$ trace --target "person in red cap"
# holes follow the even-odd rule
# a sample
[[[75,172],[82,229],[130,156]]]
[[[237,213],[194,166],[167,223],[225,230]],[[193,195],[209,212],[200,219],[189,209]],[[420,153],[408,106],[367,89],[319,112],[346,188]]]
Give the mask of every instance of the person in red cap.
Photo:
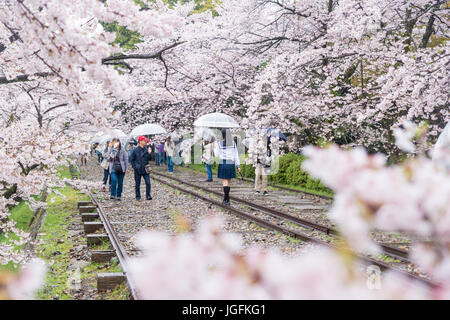
[[[130,159],[130,163],[134,170],[136,200],[141,200],[141,195],[140,188],[141,178],[145,178],[144,179],[146,186],[146,200],[153,200],[150,194],[151,190],[150,177],[149,173],[147,173],[146,168],[151,158],[151,149],[146,145],[150,140],[142,136],[138,136],[138,146],[132,151]]]

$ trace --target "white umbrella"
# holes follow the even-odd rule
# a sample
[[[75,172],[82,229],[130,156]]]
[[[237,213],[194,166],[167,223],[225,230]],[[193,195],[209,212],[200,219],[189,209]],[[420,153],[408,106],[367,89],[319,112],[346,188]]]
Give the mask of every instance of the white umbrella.
[[[450,122],[448,122],[445,127],[441,134],[440,134],[436,143],[433,149],[432,157],[435,162],[438,158],[442,158],[445,157],[445,151],[446,149],[450,149]],[[450,163],[450,160],[443,159],[441,160],[449,161]]]
[[[204,127],[202,127],[195,130],[194,139],[196,141],[202,139],[206,141],[210,141],[211,137],[215,137],[214,131],[212,129]]]
[[[232,117],[222,113],[217,112],[204,115],[200,117],[194,122],[194,126],[199,127],[222,128],[237,128],[240,126],[239,125]]]
[[[250,146],[250,138],[245,138],[247,139],[242,140],[242,142],[248,149]]]
[[[179,146],[179,150],[182,151],[187,148],[191,147],[193,143],[193,139],[186,139],[181,142]]]
[[[104,132],[102,131],[98,131],[100,132],[97,132],[91,140],[91,144],[99,143],[101,138],[104,134]]]
[[[138,126],[131,131],[130,135],[131,137],[135,137],[143,135],[152,135],[163,134],[167,133],[167,132],[164,128],[157,124],[144,124]]]
[[[110,130],[109,133],[107,133],[103,135],[98,139],[98,143],[100,144],[104,144],[108,141],[113,139],[114,138],[118,138],[121,142],[123,144],[127,142],[127,136],[122,130],[116,129],[112,129],[114,130]]]

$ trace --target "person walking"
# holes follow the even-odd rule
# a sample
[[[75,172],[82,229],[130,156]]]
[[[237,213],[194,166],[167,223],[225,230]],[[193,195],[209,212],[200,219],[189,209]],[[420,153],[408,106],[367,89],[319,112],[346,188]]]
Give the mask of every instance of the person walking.
[[[166,139],[166,142],[164,146],[164,150],[167,154],[167,156],[168,170],[170,174],[173,174],[173,159],[175,146],[170,136]]]
[[[108,159],[108,155],[111,153],[113,145],[112,141],[107,141],[106,145],[103,151],[102,152],[102,158],[104,159],[101,164],[101,165],[104,170],[104,174],[102,186],[102,191],[106,193],[106,185],[108,182],[109,186],[109,193],[111,190],[111,182],[110,171],[109,169],[110,165]]]
[[[131,155],[130,163],[134,170],[135,186],[135,192],[136,200],[139,201],[141,200],[141,195],[140,188],[141,178],[143,178],[145,182],[146,186],[146,200],[152,200],[151,191],[150,176],[146,169],[147,164],[148,165],[151,158],[151,149],[147,144],[149,140],[143,136],[139,136],[138,141],[138,145],[133,151]]]
[[[113,139],[112,144],[113,146],[109,155],[108,161],[110,162],[109,170],[111,177],[111,188],[110,199],[115,199],[121,202],[121,197],[123,189],[123,183],[125,175],[128,171],[129,164],[128,163],[128,154],[124,148],[122,148],[121,143],[119,139]]]
[[[102,163],[102,162],[104,158],[102,155],[102,152],[101,147],[99,144],[95,150],[96,153],[98,157],[98,163]]]
[[[137,141],[134,139],[132,139],[129,143],[129,148],[128,152],[129,160],[130,162],[131,156],[131,155],[133,151],[137,146]]]
[[[213,181],[212,172],[213,149],[215,138],[214,140],[214,136],[212,136],[209,141],[204,141],[203,145],[204,149],[204,151],[202,155],[202,161],[204,162],[206,169],[208,177],[206,181],[207,182],[211,182]]]
[[[222,141],[215,144],[214,151],[215,156],[220,158],[218,170],[218,178],[222,179],[224,194],[223,205],[230,205],[230,200],[229,195],[231,187],[231,179],[236,177],[235,168],[236,166],[240,173],[240,161],[238,152],[237,147],[233,140],[231,136],[230,130],[223,128],[222,131]]]

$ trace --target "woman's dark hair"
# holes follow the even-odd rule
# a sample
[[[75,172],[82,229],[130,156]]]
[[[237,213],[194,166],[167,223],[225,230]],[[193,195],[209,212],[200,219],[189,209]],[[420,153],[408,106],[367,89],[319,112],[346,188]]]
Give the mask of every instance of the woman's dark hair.
[[[221,130],[222,136],[222,138],[224,142],[224,146],[232,146],[233,144],[233,140],[231,138],[231,134],[229,130],[230,129],[224,128]]]
[[[120,140],[117,138],[116,138],[112,140],[119,143],[118,151],[119,150],[121,150],[122,145]]]

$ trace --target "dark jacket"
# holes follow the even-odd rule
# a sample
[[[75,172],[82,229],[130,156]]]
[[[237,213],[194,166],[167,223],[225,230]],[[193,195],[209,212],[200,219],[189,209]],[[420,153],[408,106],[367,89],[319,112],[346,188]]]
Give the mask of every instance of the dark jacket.
[[[142,174],[146,174],[145,167],[149,162],[151,158],[151,156],[148,152],[148,147],[143,148],[139,146],[132,151],[130,159],[130,163],[133,168],[137,173]]]

